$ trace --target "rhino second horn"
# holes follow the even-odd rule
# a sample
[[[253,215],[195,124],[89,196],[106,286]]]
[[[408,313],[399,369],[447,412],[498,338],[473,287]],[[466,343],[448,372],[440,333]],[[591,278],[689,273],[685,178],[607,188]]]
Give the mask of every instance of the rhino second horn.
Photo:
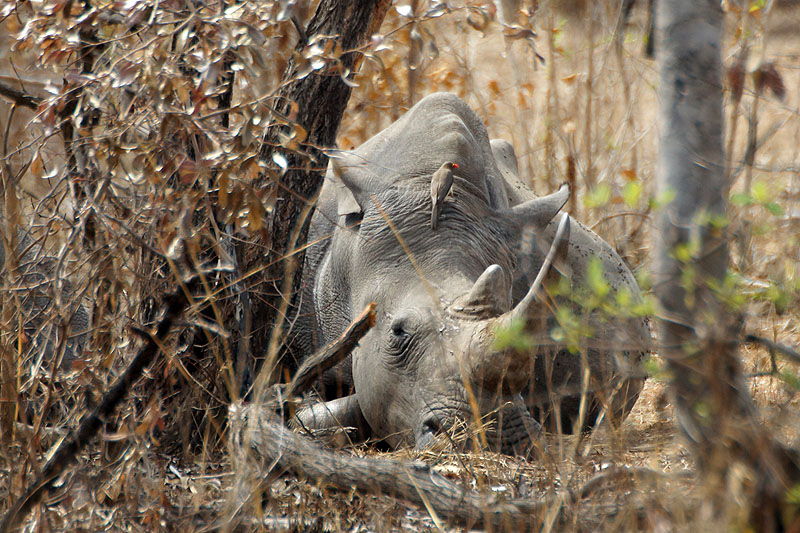
[[[509,321],[518,320],[528,320],[534,313],[535,304],[540,301],[541,296],[539,292],[543,282],[549,271],[552,267],[554,261],[559,253],[564,254],[569,242],[570,228],[570,218],[568,214],[564,214],[558,226],[552,243],[548,252],[536,277],[530,287],[525,297],[506,315]]]
[[[511,308],[511,297],[509,283],[501,266],[494,264],[488,267],[477,280],[469,292],[454,303],[452,308],[455,312],[475,316],[488,317],[501,315]]]
[[[570,190],[568,184],[563,184],[558,191],[547,196],[536,198],[515,206],[511,210],[512,216],[521,226],[532,225],[539,228],[544,228],[560,211],[569,199]]]

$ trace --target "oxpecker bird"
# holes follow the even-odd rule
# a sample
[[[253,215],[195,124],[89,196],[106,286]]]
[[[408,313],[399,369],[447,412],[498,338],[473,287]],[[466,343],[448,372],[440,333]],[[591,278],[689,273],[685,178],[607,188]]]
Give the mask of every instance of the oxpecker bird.
[[[440,212],[445,198],[449,192],[453,184],[453,169],[459,169],[459,164],[451,162],[445,162],[432,176],[430,193],[432,202],[431,227],[434,231],[436,229]]]

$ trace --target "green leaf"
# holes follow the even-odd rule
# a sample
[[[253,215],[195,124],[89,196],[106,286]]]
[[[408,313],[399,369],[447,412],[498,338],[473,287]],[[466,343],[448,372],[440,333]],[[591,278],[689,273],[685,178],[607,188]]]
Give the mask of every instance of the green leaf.
[[[676,193],[674,189],[669,188],[657,194],[650,199],[650,207],[655,210],[659,210],[672,202],[676,198]]]
[[[784,212],[781,206],[774,202],[768,202],[763,205],[772,215],[777,216],[783,216]]]
[[[674,257],[681,262],[685,263],[689,262],[692,257],[692,253],[691,246],[687,243],[680,243],[674,247]]]
[[[611,288],[605,277],[605,270],[602,261],[596,257],[592,257],[587,267],[587,280],[589,287],[597,297],[604,298],[610,292]]]
[[[767,203],[772,200],[772,196],[766,183],[762,181],[760,181],[753,184],[751,190],[752,196],[755,202],[762,205]]]
[[[714,229],[723,229],[727,227],[730,223],[730,219],[724,214],[718,214],[716,215],[710,215],[708,223]]]
[[[669,376],[663,364],[655,358],[651,356],[643,360],[642,364],[645,371],[648,376],[657,381],[663,382],[668,380]]]
[[[782,371],[779,375],[780,379],[784,382],[785,385],[796,391],[800,391],[800,379],[797,375],[790,371]]]
[[[800,483],[794,485],[787,491],[786,498],[786,502],[792,505],[800,505]]]
[[[493,343],[494,350],[498,350],[512,349],[519,352],[531,351],[535,345],[532,337],[525,329],[525,321],[521,319],[511,322],[507,328],[498,328],[495,332],[495,337]]]
[[[623,286],[617,291],[615,296],[616,302],[617,307],[622,311],[627,313],[631,308],[633,301],[633,295],[631,290],[628,286]]]
[[[622,192],[622,197],[628,207],[633,208],[637,206],[642,193],[642,186],[640,181],[631,181],[624,186]]]
[[[635,271],[634,275],[638,284],[642,291],[647,291],[651,289],[653,284],[651,275],[649,270],[645,268],[640,268]]]
[[[730,203],[734,205],[745,206],[751,205],[755,202],[752,196],[747,194],[739,193],[735,193],[730,196]]]
[[[644,317],[653,317],[656,313],[657,301],[654,295],[650,294],[643,295],[642,301],[633,306],[632,312],[633,316]]]
[[[606,183],[601,183],[588,193],[583,202],[587,208],[596,208],[606,205],[611,198],[611,187]]]

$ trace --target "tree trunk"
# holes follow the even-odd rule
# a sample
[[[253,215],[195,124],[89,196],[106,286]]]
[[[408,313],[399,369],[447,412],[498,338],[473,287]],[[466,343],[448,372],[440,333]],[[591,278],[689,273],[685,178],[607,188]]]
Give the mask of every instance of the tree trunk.
[[[301,37],[295,52],[302,57],[307,44],[319,36],[330,35],[344,52],[338,60],[304,77],[299,75],[302,66],[295,56],[289,63],[274,108],[276,117],[288,123],[274,125],[268,132],[261,151],[262,159],[274,167],[274,172],[262,174],[254,185],[259,189],[269,189],[275,200],[267,239],[260,236],[244,250],[243,272],[264,268],[258,294],[251,299],[250,316],[259,318],[252,322],[249,344],[251,354],[256,357],[268,355],[269,361],[261,383],[269,381],[273,365],[285,333],[283,326],[292,309],[290,303],[298,288],[304,254],[301,248],[306,238],[313,206],[321,186],[327,162],[323,149],[334,145],[339,125],[351,93],[351,87],[342,80],[359,67],[362,55],[354,50],[366,44],[371,35],[377,32],[391,4],[390,0],[322,0],[306,29],[307,42]],[[283,176],[274,161],[281,156],[289,163]],[[286,140],[293,137],[299,141],[296,145]]]
[[[733,459],[750,467],[757,478],[753,507],[771,516],[764,520],[752,517],[768,530],[777,525],[777,513],[769,511],[767,501],[777,505],[788,489],[785,470],[778,464],[785,455],[760,426],[741,372],[738,356],[739,318],[719,300],[713,288],[726,277],[728,260],[727,231],[724,221],[726,208],[727,174],[724,164],[720,36],[723,16],[718,0],[676,0],[658,3],[659,57],[661,71],[660,100],[661,139],[658,182],[659,195],[674,194],[674,199],[659,215],[655,287],[663,309],[659,328],[661,351],[673,376],[670,393],[681,427],[688,438],[699,469],[712,494],[723,494],[725,477]],[[724,520],[722,508],[713,506],[714,518]]]

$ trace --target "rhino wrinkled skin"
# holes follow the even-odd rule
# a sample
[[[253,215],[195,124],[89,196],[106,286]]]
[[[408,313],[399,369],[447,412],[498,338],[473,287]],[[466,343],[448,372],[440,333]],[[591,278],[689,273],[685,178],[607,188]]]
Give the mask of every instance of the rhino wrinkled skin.
[[[597,325],[583,352],[592,374],[585,388],[581,384],[581,354],[573,354],[550,338],[555,323],[551,312],[535,298],[522,302],[553,240],[568,194],[567,188],[539,199],[520,182],[513,148],[505,141],[490,141],[482,121],[463,101],[451,94],[434,94],[420,101],[399,120],[352,152],[341,153],[329,168],[311,225],[304,270],[302,301],[290,345],[294,358],[301,359],[336,339],[368,302],[377,302],[376,324],[346,361],[323,378],[322,401],[298,414],[301,425],[316,429],[363,424],[372,435],[395,447],[405,443],[423,447],[438,433],[458,422],[475,422],[475,406],[488,424],[485,435],[490,446],[508,453],[522,453],[540,437],[540,426],[529,412],[545,417],[557,397],[564,429],[570,431],[580,409],[581,391],[587,390],[584,421],[592,425],[604,404],[607,418],[619,422],[633,406],[642,385],[636,369],[650,337],[644,320],[630,319],[605,322],[589,317]],[[640,291],[631,272],[608,244],[575,220],[569,220],[569,241],[560,248],[551,276],[567,276],[574,287],[582,284],[590,258],[601,258],[611,289],[625,288],[637,299]],[[445,200],[436,232],[430,228],[430,179],[445,160],[458,163],[451,195]],[[537,347],[530,354],[495,347],[495,332],[522,318]]]
[[[90,316],[86,306],[82,303],[75,305],[72,299],[75,295],[71,282],[67,279],[55,280],[59,262],[58,258],[46,253],[26,232],[18,231],[18,284],[15,289],[25,289],[18,292],[21,309],[24,337],[28,343],[25,350],[33,355],[35,367],[51,361],[60,343],[60,335],[66,334],[60,368],[67,369],[80,357],[88,336]],[[60,301],[66,310],[71,311],[65,332],[51,319],[54,314],[54,300]],[[5,247],[0,243],[0,272],[6,275]]]

